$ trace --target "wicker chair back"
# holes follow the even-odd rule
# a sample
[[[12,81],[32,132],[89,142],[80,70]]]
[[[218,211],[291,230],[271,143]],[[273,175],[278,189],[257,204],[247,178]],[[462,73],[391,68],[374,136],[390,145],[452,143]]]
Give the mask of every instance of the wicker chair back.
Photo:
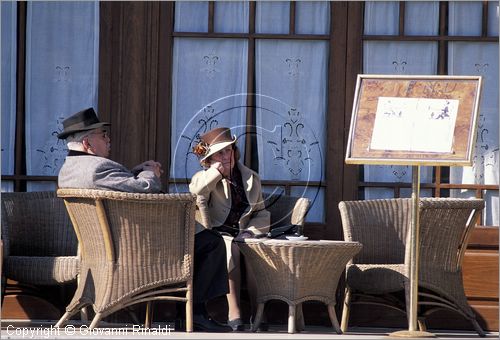
[[[342,320],[342,331],[347,329],[351,301],[362,303],[356,297],[372,295],[371,303],[385,304],[408,314],[410,294],[410,250],[409,233],[411,222],[411,199],[381,199],[365,201],[348,201],[339,203],[345,240],[362,242],[363,249],[346,268],[346,295]],[[420,324],[424,329],[423,320],[436,310],[442,308],[453,310],[469,320],[480,336],[485,334],[477,322],[475,315],[467,302],[464,290],[462,276],[462,261],[469,237],[478,215],[484,207],[484,199],[422,198],[419,205],[420,231],[419,260],[419,288]],[[405,299],[402,303],[406,308],[401,308],[393,296],[388,300],[381,297],[399,290],[405,290]],[[424,311],[423,306],[431,306]]]
[[[60,189],[57,194],[64,199],[80,243],[82,256],[81,275],[77,291],[65,314],[58,323],[59,326],[73,314],[85,306],[91,304],[96,314],[90,326],[95,327],[102,318],[118,310],[137,303],[156,300],[173,300],[186,302],[186,321],[188,330],[192,330],[192,314],[191,310],[194,245],[194,230],[195,196],[190,194],[142,194],[83,189]]]

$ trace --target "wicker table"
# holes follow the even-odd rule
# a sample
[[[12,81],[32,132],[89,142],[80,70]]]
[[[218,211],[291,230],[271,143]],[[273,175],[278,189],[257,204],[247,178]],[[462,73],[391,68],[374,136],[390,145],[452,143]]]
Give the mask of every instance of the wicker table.
[[[252,331],[256,331],[260,324],[265,304],[268,300],[277,299],[286,302],[289,306],[288,333],[296,333],[296,320],[302,323],[299,328],[303,328],[303,321],[301,304],[305,301],[314,300],[321,301],[327,305],[330,319],[336,332],[341,334],[334,307],[336,302],[335,294],[340,276],[349,260],[361,250],[362,246],[359,242],[327,241],[301,241],[246,239],[238,244],[240,249],[244,255],[247,263],[252,269],[258,279],[257,286],[257,311]]]

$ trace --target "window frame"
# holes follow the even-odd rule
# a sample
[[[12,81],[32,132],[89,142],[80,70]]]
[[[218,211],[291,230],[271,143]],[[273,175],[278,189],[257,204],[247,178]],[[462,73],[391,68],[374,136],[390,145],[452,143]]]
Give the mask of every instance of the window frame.
[[[173,32],[174,22],[172,22],[172,38],[195,38],[244,39],[248,40],[248,51],[247,88],[250,93],[255,89],[254,75],[255,71],[255,52],[257,39],[296,40],[304,40],[327,41],[329,45],[329,51],[328,62],[329,66],[327,82],[328,86],[327,111],[327,136],[343,135],[344,131],[342,125],[328,123],[337,121],[343,122],[345,118],[343,106],[337,104],[344,103],[345,95],[342,82],[335,82],[333,75],[341,74],[341,79],[345,79],[345,61],[340,50],[345,38],[346,23],[345,18],[347,10],[347,3],[330,2],[330,27],[329,34],[297,34],[295,29],[296,13],[296,5],[295,1],[290,1],[289,34],[268,34],[255,32],[256,12],[256,2],[249,2],[249,12],[248,33],[219,33],[214,31],[215,5],[214,1],[209,1],[208,10],[208,32]],[[326,154],[325,179],[321,181],[262,180],[262,186],[279,186],[284,188],[284,193],[290,195],[292,187],[310,186],[319,187],[325,191],[324,200],[324,222],[310,222],[306,224],[311,228],[318,229],[318,235],[326,233],[330,237],[341,237],[340,228],[335,232],[330,232],[326,226],[333,218],[326,212],[334,210],[337,203],[341,200],[341,191],[329,189],[335,185],[331,180],[335,177],[340,178],[339,173],[329,169],[344,169],[338,164],[343,162],[342,151],[338,152],[327,146]],[[255,96],[247,96],[246,125],[246,136],[255,136]],[[257,171],[255,157],[257,147],[255,139],[247,138],[243,162],[247,166]],[[190,179],[184,178],[168,178],[168,186],[176,184],[188,184]],[[343,149],[343,139],[338,137],[336,149]],[[335,167],[328,161],[334,159]],[[333,201],[329,198],[332,194],[336,197]],[[339,68],[339,59],[342,64]],[[332,103],[337,103],[335,107]],[[337,187],[342,188],[342,184]]]
[[[488,1],[482,1],[482,27],[481,36],[450,36],[447,31],[448,23],[448,18],[449,2],[440,2],[439,11],[439,28],[437,36],[415,35],[406,36],[404,31],[405,17],[405,2],[399,1],[399,30],[398,35],[368,35],[363,33],[361,39],[361,46],[367,41],[423,41],[430,42],[434,41],[438,42],[438,75],[447,75],[447,50],[448,42],[453,42],[457,41],[466,42],[498,42],[498,36],[488,36]],[[444,166],[434,166],[433,171],[432,182],[421,183],[421,189],[431,189],[434,197],[449,197],[451,189],[458,189],[475,190],[475,198],[484,198],[484,192],[487,190],[499,190],[498,185],[476,184],[459,184],[450,183],[449,177],[450,167]],[[394,197],[401,197],[401,189],[411,189],[411,182],[382,182],[364,181],[364,168],[360,165],[359,170],[358,193],[359,197],[363,197],[365,188],[388,188],[394,190]],[[480,216],[478,224],[483,225],[483,216]],[[365,2],[363,2],[363,19],[364,17],[364,6]],[[364,32],[364,21],[361,28]]]

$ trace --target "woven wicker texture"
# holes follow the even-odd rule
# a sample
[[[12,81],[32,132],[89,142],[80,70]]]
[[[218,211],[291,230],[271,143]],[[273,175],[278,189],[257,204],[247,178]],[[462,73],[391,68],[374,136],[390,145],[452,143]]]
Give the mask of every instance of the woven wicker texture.
[[[266,240],[246,239],[245,242],[238,243],[240,249],[245,256],[246,261],[258,278],[257,289],[257,301],[261,309],[267,300],[276,299],[284,301],[293,309],[304,301],[315,300],[326,303],[334,314],[335,296],[338,282],[347,262],[362,248],[362,244],[355,242],[329,241],[300,241],[296,242],[280,240]],[[341,332],[335,316],[332,322],[337,332]],[[257,329],[260,320],[258,315],[253,329]],[[289,332],[293,333],[296,326],[289,324]]]
[[[271,229],[282,226],[293,224],[303,227],[306,214],[308,210],[310,203],[309,199],[302,197],[297,197],[285,195],[269,194],[263,193],[263,197],[266,209],[270,212],[271,218]]]
[[[406,311],[409,307],[410,283],[409,284],[410,259],[411,199],[376,200],[343,202],[339,204],[345,239],[349,241],[357,241],[363,243],[363,249],[346,267],[346,298],[342,320],[342,330],[347,330],[350,303],[356,301],[358,294],[383,294],[405,289],[406,303]],[[419,287],[419,306],[434,306],[418,316],[422,320],[436,309],[447,308],[459,313],[469,320],[480,335],[485,335],[467,302],[462,281],[462,262],[468,239],[473,228],[477,216],[484,207],[484,201],[480,199],[421,198],[420,203]]]
[[[18,192],[14,193],[2,193],[2,238],[4,246],[3,276],[23,283],[38,285],[55,285],[75,280],[78,273],[79,260],[77,256],[78,242],[62,199],[58,198],[55,192]]]
[[[299,225],[300,228],[303,228],[305,219],[310,203],[309,199],[301,197],[297,197],[285,195],[271,194],[263,193],[263,198],[266,209],[270,212],[271,218],[271,222],[270,229],[292,224]],[[196,220],[206,227],[211,227],[208,209],[204,200],[197,199],[198,210],[196,212]]]
[[[81,272],[77,291],[65,314],[57,324],[60,325],[73,314],[90,303],[96,313],[90,327],[95,327],[101,318],[127,306],[141,302],[156,300],[169,300],[186,301],[186,307],[188,330],[192,330],[191,306],[194,244],[194,227],[195,199],[192,194],[142,194],[82,189],[59,189],[58,196],[64,198],[80,242],[82,255]]]

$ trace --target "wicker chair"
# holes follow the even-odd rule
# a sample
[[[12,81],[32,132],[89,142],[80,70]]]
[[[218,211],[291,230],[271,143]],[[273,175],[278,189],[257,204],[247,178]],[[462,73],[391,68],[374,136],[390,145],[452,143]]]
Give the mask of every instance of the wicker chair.
[[[62,199],[58,198],[55,192],[21,192],[9,193],[2,193],[1,205],[2,215],[3,263],[2,268],[2,301],[6,278],[17,281],[21,284],[46,286],[51,285],[59,285],[77,280],[79,261],[77,256],[78,242]]]
[[[259,280],[257,286],[257,299],[258,307],[252,331],[257,331],[261,320],[265,303],[269,300],[276,299],[286,302],[289,306],[288,333],[295,333],[297,328],[303,328],[303,324],[296,327],[296,319],[303,323],[301,306],[303,302],[312,300],[321,301],[327,305],[330,319],[336,332],[341,334],[335,311],[337,284],[346,264],[363,246],[357,242],[329,241],[299,241],[247,239],[237,244],[255,273]]]
[[[371,300],[363,300],[366,302],[385,305],[408,313],[409,308],[410,286],[409,278],[410,268],[410,247],[411,199],[377,200],[340,202],[339,207],[341,215],[345,240],[363,243],[363,250],[346,266],[346,292],[341,327],[344,332],[348,326],[349,311],[351,303],[364,303],[358,299],[361,295],[371,296]],[[446,308],[459,313],[471,322],[474,328],[481,337],[485,335],[467,301],[464,291],[462,276],[462,262],[469,237],[478,215],[484,206],[484,201],[480,199],[424,198],[420,201],[420,242],[419,251],[420,255],[419,274],[419,327],[425,331],[425,318],[437,309]],[[405,290],[405,301],[399,301],[391,294],[400,290]]]
[[[272,229],[292,224],[299,226],[299,233],[302,234],[305,219],[310,203],[309,199],[302,197],[296,197],[292,196],[262,193],[266,210],[270,211],[271,219],[271,229]]]
[[[145,327],[151,326],[151,301],[161,300],[186,301],[186,331],[191,332],[193,328],[192,317],[192,285],[193,271],[195,198],[190,194],[141,194],[85,189],[58,189],[58,196],[63,198],[74,226],[81,248],[81,275],[75,296],[67,307],[66,312],[55,326],[62,326],[65,321],[84,306],[92,305],[95,313],[89,329],[96,327],[102,318],[116,311],[140,302],[147,302]]]
[[[308,210],[310,203],[309,199],[301,197],[297,197],[285,195],[263,193],[263,198],[266,209],[270,212],[271,218],[271,222],[270,229],[276,228],[292,224],[298,225],[300,229],[299,232],[302,232],[306,214]],[[207,227],[211,226],[208,208],[206,205],[205,200],[198,196],[197,200],[196,221],[200,223],[203,226]]]

